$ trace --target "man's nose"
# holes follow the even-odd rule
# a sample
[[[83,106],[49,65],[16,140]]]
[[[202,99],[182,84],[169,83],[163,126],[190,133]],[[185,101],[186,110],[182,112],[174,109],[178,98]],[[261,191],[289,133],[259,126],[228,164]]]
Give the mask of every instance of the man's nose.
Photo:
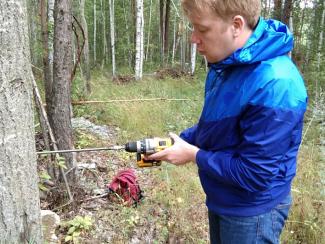
[[[198,38],[194,32],[192,32],[191,35],[191,42],[194,43],[199,44],[200,43],[200,39]]]

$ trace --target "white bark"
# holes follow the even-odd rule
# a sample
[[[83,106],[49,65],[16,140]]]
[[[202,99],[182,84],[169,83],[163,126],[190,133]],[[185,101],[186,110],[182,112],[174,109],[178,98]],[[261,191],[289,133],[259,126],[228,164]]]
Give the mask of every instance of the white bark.
[[[144,26],[143,11],[143,0],[136,0],[136,48],[135,67],[135,76],[136,80],[138,80],[142,79],[143,61],[143,52],[144,54],[143,45]]]
[[[322,13],[321,26],[320,31],[321,29],[319,36],[318,52],[317,55],[317,68],[318,72],[320,72],[322,52],[321,53],[323,46],[322,47],[323,43],[323,39],[325,24],[324,19],[325,21],[325,7],[324,5]]]
[[[172,65],[174,65],[175,56],[176,46],[176,14],[175,17],[173,31],[173,41],[172,56]]]
[[[109,0],[110,19],[110,28],[111,44],[111,48],[112,66],[112,76],[115,77],[116,75],[116,70],[115,53],[115,26],[114,9],[115,1],[113,0]]]
[[[150,39],[151,26],[152,10],[152,0],[150,0],[149,15],[148,31],[147,40],[147,45],[145,59],[147,62],[149,53]]]
[[[191,48],[191,75],[194,75],[196,63],[196,55],[197,45],[196,43],[192,43]]]
[[[42,235],[40,217],[40,208],[35,147],[33,113],[31,80],[32,76],[30,65],[30,53],[28,35],[27,16],[26,1],[1,0],[0,5],[0,120],[0,243],[42,243]]]
[[[96,63],[96,39],[97,27],[96,12],[96,0],[94,0],[93,7],[93,22],[94,20],[93,24],[94,28],[93,40],[94,52],[93,51],[94,59],[94,63]]]
[[[83,51],[84,63],[84,70],[86,79],[86,83],[84,86],[86,89],[88,93],[89,91],[87,90],[91,87],[90,86],[88,83],[88,82],[90,79],[90,71],[89,52],[89,42],[88,31],[88,27],[85,16],[85,0],[81,0],[80,5],[80,10],[81,24],[84,31],[85,38],[84,41],[85,42]]]
[[[101,12],[103,27],[103,54],[104,56],[102,62],[102,67],[106,62],[107,64],[107,47],[106,30],[106,26],[105,9],[105,1],[103,6],[103,0],[100,0],[101,6]]]
[[[323,46],[323,38],[325,23],[324,24],[325,14],[325,7],[324,5],[322,13],[320,31],[319,36],[319,40],[317,56],[317,70],[320,75],[321,70],[322,52],[321,53]],[[319,101],[319,98],[320,92],[318,78],[316,78],[315,81],[315,95],[316,101]]]
[[[52,86],[53,80],[53,45],[54,27],[54,6],[55,0],[48,0],[48,54],[49,70],[50,74],[49,74],[51,86]]]
[[[128,55],[124,55],[126,59],[126,60],[129,64],[129,67],[132,67],[132,52],[130,48],[131,46],[130,36],[131,35],[127,34],[127,37]],[[129,33],[129,31],[128,20],[126,11],[125,0],[123,0],[123,8],[125,23],[126,33]],[[125,54],[125,50],[124,48],[124,52]]]

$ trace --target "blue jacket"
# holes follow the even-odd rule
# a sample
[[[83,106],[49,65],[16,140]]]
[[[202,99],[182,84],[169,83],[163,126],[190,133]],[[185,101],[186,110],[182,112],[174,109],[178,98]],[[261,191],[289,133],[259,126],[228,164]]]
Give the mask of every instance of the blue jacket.
[[[272,209],[290,193],[291,183],[296,171],[296,158],[301,139],[304,113],[306,109],[307,95],[303,80],[297,69],[288,56],[288,52],[293,49],[293,36],[285,25],[275,20],[266,21],[260,17],[258,25],[244,47],[236,51],[231,55],[219,63],[211,64],[206,80],[204,107],[198,123],[194,126],[182,132],[180,136],[186,141],[200,148],[196,157],[200,180],[207,197],[206,202],[209,210],[218,214],[233,216],[252,216],[264,213]]]

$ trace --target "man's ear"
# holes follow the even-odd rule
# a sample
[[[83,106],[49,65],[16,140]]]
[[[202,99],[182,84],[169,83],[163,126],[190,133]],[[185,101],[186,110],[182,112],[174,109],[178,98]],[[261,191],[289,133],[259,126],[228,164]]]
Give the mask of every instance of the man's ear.
[[[237,15],[233,17],[232,21],[233,37],[236,38],[241,34],[244,29],[246,23],[244,18],[240,15]]]

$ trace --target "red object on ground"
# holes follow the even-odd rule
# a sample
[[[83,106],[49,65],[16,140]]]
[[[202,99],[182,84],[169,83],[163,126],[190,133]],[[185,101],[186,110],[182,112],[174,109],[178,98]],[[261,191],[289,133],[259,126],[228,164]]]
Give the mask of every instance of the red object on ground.
[[[118,172],[118,173],[113,179],[109,185],[108,188],[112,191],[114,192],[122,198],[129,206],[138,203],[142,196],[141,191],[134,172],[132,169],[125,169],[127,170],[122,170]]]

